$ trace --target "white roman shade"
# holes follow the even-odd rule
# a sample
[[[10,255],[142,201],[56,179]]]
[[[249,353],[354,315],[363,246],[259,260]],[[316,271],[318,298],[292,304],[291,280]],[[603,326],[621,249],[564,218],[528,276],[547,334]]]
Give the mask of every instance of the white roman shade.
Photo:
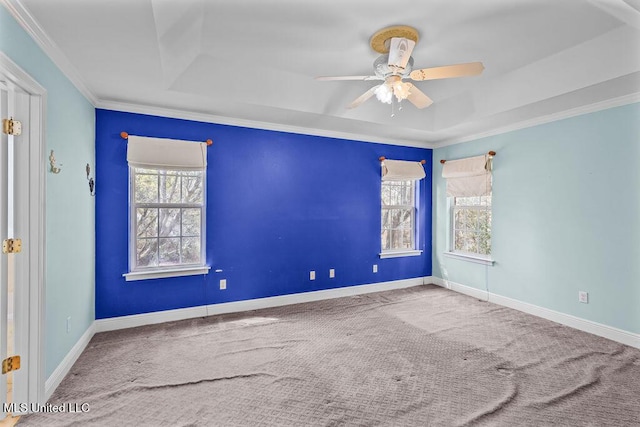
[[[420,162],[412,161],[389,160],[385,159],[382,166],[382,181],[396,181],[419,180],[425,178],[426,175],[423,166]]]
[[[491,193],[491,162],[488,155],[474,157],[456,160],[447,160],[444,164],[442,173],[442,177],[446,179],[447,195],[453,197],[460,197],[483,196]]]
[[[127,160],[130,166],[135,167],[151,169],[172,170],[201,170],[205,169],[207,164],[206,157],[207,144],[205,143],[168,139],[143,137],[129,135],[127,146]]]

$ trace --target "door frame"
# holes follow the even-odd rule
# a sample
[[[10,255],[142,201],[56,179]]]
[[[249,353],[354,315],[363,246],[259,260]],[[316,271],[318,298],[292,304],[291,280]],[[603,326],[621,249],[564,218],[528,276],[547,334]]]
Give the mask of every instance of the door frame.
[[[29,183],[21,182],[16,183],[15,193],[28,194],[28,217],[25,235],[23,239],[23,254],[27,259],[28,271],[26,284],[28,289],[23,295],[28,297],[22,299],[14,310],[29,313],[28,329],[28,353],[23,363],[27,371],[28,403],[33,403],[44,404],[45,390],[44,347],[43,343],[45,327],[45,209],[46,184],[45,175],[46,168],[45,147],[45,125],[47,98],[47,90],[7,56],[4,52],[0,51],[0,75],[29,95],[29,124],[26,128],[28,135],[28,170]]]

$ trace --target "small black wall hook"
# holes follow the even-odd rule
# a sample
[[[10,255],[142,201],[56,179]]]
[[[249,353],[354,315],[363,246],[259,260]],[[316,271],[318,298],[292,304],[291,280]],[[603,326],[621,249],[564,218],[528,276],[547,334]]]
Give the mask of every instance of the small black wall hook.
[[[91,196],[95,196],[95,183],[94,179],[90,176],[91,168],[88,162],[86,165],[85,171],[86,169],[86,174],[89,186],[90,194]]]

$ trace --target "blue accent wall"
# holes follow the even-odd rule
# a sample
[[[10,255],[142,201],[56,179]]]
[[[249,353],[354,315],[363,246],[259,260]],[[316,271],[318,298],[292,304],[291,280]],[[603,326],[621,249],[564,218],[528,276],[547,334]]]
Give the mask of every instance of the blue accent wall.
[[[431,275],[431,180],[432,150],[263,130],[98,109],[96,118],[96,260],[96,319],[297,293]],[[126,160],[126,143],[119,135],[122,130],[134,135],[201,141],[211,138],[215,143],[208,148],[207,190],[207,262],[212,271],[205,275],[126,282],[122,275],[128,272],[128,168]],[[421,256],[385,259],[380,259],[380,156],[403,160],[426,160],[427,178],[420,181],[419,216],[417,220]],[[219,290],[219,279],[227,279],[227,290]],[[309,281],[310,270],[316,270],[316,281]],[[336,269],[336,278],[329,279],[329,268]],[[372,264],[378,264],[378,273],[372,273]]]

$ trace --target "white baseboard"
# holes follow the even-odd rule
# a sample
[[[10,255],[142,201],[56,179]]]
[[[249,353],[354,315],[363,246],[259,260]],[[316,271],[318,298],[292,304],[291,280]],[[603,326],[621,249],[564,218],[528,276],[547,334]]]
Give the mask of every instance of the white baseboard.
[[[129,328],[147,325],[187,319],[207,316],[207,306],[192,307],[179,309],[161,311],[148,313],[95,320],[95,333]]]
[[[95,320],[95,332],[103,332],[185,319],[253,310],[329,299],[410,287],[430,282],[431,276],[415,278],[344,287],[331,289],[263,298],[180,309],[103,319]]]
[[[634,333],[595,322],[560,312],[538,306],[471,287],[436,277],[430,277],[431,281],[426,283],[432,283],[460,293],[530,314],[549,320],[583,331],[596,335],[633,347],[640,349],[640,334]]]
[[[48,401],[55,390],[63,380],[86,347],[95,333],[95,322],[93,322],[72,348],[45,382],[45,402]]]

